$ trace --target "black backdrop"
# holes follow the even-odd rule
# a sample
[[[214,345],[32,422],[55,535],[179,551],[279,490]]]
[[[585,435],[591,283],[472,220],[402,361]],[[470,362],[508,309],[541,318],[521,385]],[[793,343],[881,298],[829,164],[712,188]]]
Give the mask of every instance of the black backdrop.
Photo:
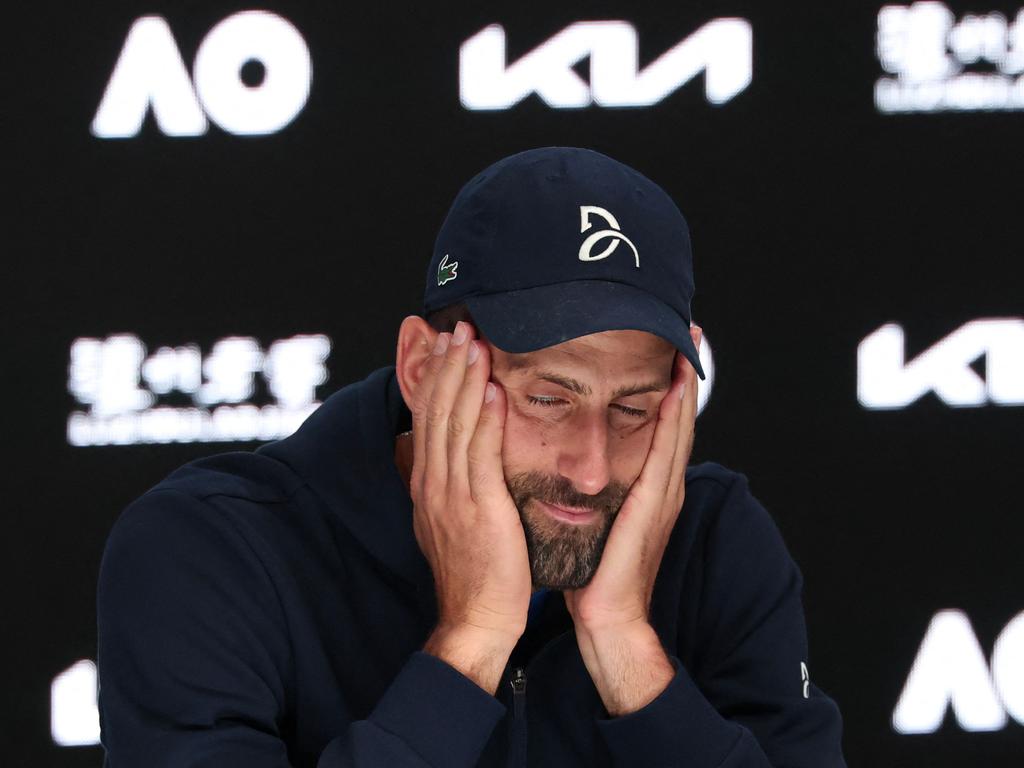
[[[169,2],[39,5],[33,15],[11,19],[7,94],[8,204],[5,442],[8,454],[2,559],[8,571],[4,639],[8,692],[2,706],[5,765],[99,765],[99,746],[57,746],[50,731],[52,681],[78,660],[95,658],[95,580],[106,533],[125,504],[185,460],[220,450],[252,448],[257,441],[85,446],[68,444],[68,415],[89,410],[69,389],[69,353],[76,339],[132,334],[151,352],[162,346],[198,345],[204,357],[224,337],[252,337],[262,346],[300,334],[326,334],[333,342],[318,399],[392,360],[398,323],[418,307],[433,237],[454,194],[469,176],[501,156],[535,145],[592,146],[638,168],[663,185],[686,214],[693,234],[697,291],[693,310],[714,352],[715,378],[698,426],[694,461],[710,459],[742,471],[777,521],[804,576],[812,680],[838,700],[845,719],[844,747],[850,765],[1017,765],[1024,729],[1012,716],[1000,730],[970,731],[948,710],[940,728],[925,734],[900,734],[891,721],[932,617],[947,608],[964,612],[986,660],[1003,628],[1024,608],[1019,516],[1021,402],[954,407],[929,392],[902,408],[870,409],[858,402],[857,345],[886,322],[904,328],[908,361],[971,320],[1022,316],[1020,112],[971,110],[886,115],[876,108],[872,89],[885,72],[876,51],[880,4],[679,3],[485,4],[273,3]],[[89,129],[131,25],[147,13],[166,19],[188,70],[208,29],[234,13],[255,8],[278,13],[298,29],[311,54],[312,80],[308,101],[293,121],[272,135],[238,137],[216,126],[195,137],[165,136],[151,112],[134,138],[99,139]],[[510,61],[580,20],[624,19],[637,28],[642,66],[716,17],[746,18],[754,35],[751,85],[720,106],[708,103],[700,75],[650,107],[555,109],[534,95],[504,111],[467,111],[458,99],[459,45],[490,23],[505,26]],[[954,17],[999,12],[1012,21],[1018,6],[946,4]],[[1001,690],[1008,713],[1024,696],[1018,679]],[[274,402],[257,375],[256,404]],[[189,403],[180,392],[157,400],[170,407]],[[985,377],[986,357],[980,352],[972,368]],[[994,71],[982,61],[967,70]]]

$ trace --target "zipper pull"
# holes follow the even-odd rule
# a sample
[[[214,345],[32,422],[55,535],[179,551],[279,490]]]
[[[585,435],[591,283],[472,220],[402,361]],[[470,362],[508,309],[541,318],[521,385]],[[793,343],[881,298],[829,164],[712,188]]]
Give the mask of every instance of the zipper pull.
[[[515,718],[521,718],[525,711],[526,677],[523,667],[515,667],[511,681],[511,685],[513,690],[513,713]]]
[[[515,667],[511,683],[513,690],[516,694],[525,694],[526,686],[526,677],[524,669],[521,667]]]

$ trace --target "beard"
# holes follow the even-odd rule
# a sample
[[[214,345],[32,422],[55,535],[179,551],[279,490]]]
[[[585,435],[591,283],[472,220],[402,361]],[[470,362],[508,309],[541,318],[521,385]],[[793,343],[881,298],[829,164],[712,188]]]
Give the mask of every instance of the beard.
[[[578,493],[567,478],[530,471],[516,474],[507,478],[509,492],[518,510],[525,533],[534,590],[544,588],[560,590],[582,588],[591,581],[599,563],[613,523],[629,489],[624,484],[611,482],[595,496]],[[593,509],[599,518],[591,524],[573,524],[554,519],[536,504],[529,504],[534,499],[561,506]]]

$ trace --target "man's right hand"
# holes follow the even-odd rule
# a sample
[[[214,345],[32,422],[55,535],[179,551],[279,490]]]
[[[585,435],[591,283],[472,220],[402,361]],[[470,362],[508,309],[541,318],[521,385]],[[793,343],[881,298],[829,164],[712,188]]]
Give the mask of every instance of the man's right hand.
[[[410,481],[416,540],[433,570],[438,607],[438,624],[424,650],[444,659],[493,693],[512,648],[525,630],[532,583],[525,537],[519,515],[505,482],[501,459],[506,400],[502,387],[490,381],[490,359],[486,345],[475,340],[472,325],[460,321],[453,334],[439,334],[413,405],[413,466]]]

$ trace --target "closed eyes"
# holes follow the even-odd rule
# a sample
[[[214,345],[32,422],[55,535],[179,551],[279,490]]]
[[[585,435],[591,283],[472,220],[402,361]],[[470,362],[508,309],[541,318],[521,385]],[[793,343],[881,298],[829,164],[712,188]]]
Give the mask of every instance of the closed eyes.
[[[527,399],[531,404],[547,408],[554,408],[569,404],[564,399],[550,396],[540,396],[526,395]],[[612,403],[610,407],[615,408],[624,414],[633,418],[643,418],[647,416],[647,411],[643,409],[639,409],[616,403]]]

